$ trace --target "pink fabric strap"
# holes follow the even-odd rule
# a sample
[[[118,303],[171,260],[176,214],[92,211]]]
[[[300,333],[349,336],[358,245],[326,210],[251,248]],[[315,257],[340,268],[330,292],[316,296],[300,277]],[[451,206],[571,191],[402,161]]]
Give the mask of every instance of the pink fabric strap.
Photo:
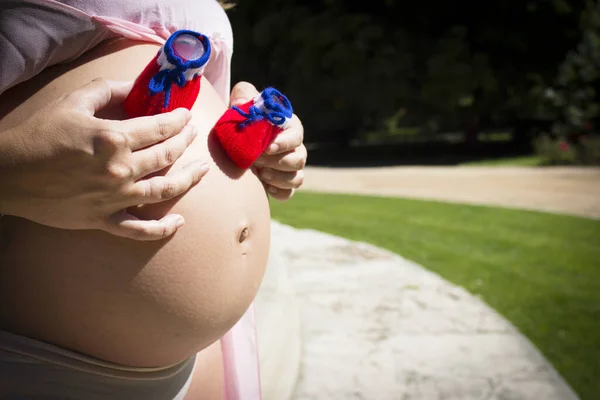
[[[237,324],[221,339],[221,347],[223,356],[224,374],[224,400],[257,400],[262,398],[260,379],[258,349],[254,309],[254,305],[251,306]]]

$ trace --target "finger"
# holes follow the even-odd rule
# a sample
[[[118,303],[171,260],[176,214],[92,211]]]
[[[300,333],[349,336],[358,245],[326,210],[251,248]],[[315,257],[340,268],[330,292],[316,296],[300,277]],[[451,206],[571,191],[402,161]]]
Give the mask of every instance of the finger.
[[[171,199],[183,194],[195,184],[199,182],[208,171],[209,167],[207,163],[202,161],[197,161],[167,176],[159,176],[140,181],[134,184],[128,196],[128,206],[156,203]]]
[[[279,134],[271,145],[267,149],[265,153],[269,155],[279,154],[296,148],[302,145],[303,141],[304,131],[302,124],[298,117],[294,114],[290,122],[290,126]]]
[[[237,105],[246,103],[252,99],[259,95],[259,93],[255,86],[245,81],[241,81],[234,86],[231,93],[230,100],[230,105]]]
[[[259,157],[255,163],[256,166],[261,167],[266,167],[281,171],[289,171],[289,172],[302,170],[306,166],[307,154],[306,149],[303,145],[291,151],[274,155],[266,155],[264,154]]]
[[[115,103],[123,102],[133,86],[133,82],[114,81],[101,78],[98,78],[85,85],[77,89],[65,97],[65,101],[73,104],[73,107],[81,108],[91,115],[102,109]]]
[[[279,189],[296,189],[300,187],[303,183],[304,179],[304,171],[302,170],[297,171],[293,172],[286,172],[273,170],[268,168],[265,168],[260,171],[259,176],[262,181],[267,183],[271,186],[275,187]]]
[[[180,133],[186,125],[191,120],[191,113],[186,108],[179,108],[170,112],[151,116],[135,118],[121,121],[106,121],[110,129],[121,132],[126,135],[131,150],[135,151],[163,141]]]
[[[135,180],[146,176],[154,172],[159,171],[173,164],[178,158],[182,156],[187,148],[193,141],[197,135],[197,131],[193,126],[187,125],[181,133],[157,145],[133,153],[131,157]]]
[[[104,230],[115,235],[132,239],[146,241],[165,239],[175,233],[185,222],[181,215],[173,214],[168,215],[158,220],[141,220],[123,210],[112,216]]]
[[[261,170],[262,169],[254,165],[253,164],[250,168],[251,172],[256,176],[258,177],[260,173]]]
[[[290,199],[296,191],[293,189],[281,189],[267,184],[266,189],[270,196],[277,200],[282,201],[286,201]]]

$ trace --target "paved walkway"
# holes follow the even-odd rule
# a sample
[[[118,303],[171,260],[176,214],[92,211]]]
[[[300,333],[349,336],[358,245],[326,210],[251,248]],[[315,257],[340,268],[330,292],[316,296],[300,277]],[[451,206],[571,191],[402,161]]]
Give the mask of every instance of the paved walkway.
[[[355,242],[312,230],[299,230],[273,222],[273,239],[267,279],[257,300],[258,330],[261,340],[261,365],[263,373],[264,400],[346,400],[351,399],[384,400],[570,400],[578,398],[526,338],[493,310],[461,288],[453,285],[421,267],[396,255],[367,244]]]
[[[554,167],[550,168],[506,167],[396,167],[374,168],[331,168],[307,167],[303,190],[380,195],[440,200],[463,203],[493,205],[568,214],[600,219],[600,168]]]
[[[535,347],[508,322],[477,298],[418,265],[381,249],[312,230],[299,230],[273,222],[271,257],[265,278],[256,302],[261,353],[264,400],[389,400],[573,400],[578,398]],[[396,196],[539,210],[600,219],[600,169],[559,168],[463,168],[398,167],[394,168],[347,169],[307,168],[304,190]]]

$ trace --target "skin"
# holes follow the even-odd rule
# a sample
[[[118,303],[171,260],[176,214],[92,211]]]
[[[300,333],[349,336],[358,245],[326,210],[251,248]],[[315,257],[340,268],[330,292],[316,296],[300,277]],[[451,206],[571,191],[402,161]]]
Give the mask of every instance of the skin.
[[[298,116],[294,113],[289,127],[277,136],[274,141],[259,159],[255,163],[253,169],[264,184],[266,189],[273,198],[283,201],[289,200],[304,181],[304,169],[307,159],[307,150],[303,143],[304,131],[302,124]],[[260,94],[254,86],[246,82],[240,82],[232,89],[230,105],[241,105]]]
[[[0,183],[4,189],[0,205],[1,213],[25,218],[49,226],[65,229],[100,229],[119,236],[147,240],[161,239],[171,235],[185,222],[181,215],[171,214],[154,221],[141,221],[124,209],[144,203],[156,203],[173,198],[183,193],[200,180],[208,170],[208,164],[199,160],[191,163],[169,177],[142,178],[170,166],[181,156],[197,135],[197,128],[187,124],[192,115],[184,109],[167,114],[125,121],[113,121],[96,118],[94,114],[122,102],[132,85],[97,79],[67,95],[61,96],[11,129],[5,130],[0,136],[0,157],[3,161],[0,170]],[[6,126],[24,116],[28,109],[18,108],[1,120],[0,126]],[[51,140],[56,148],[48,145]]]
[[[126,199],[130,189],[142,182],[158,182],[183,176],[187,167],[191,189],[179,192],[147,189],[153,184],[146,183],[144,192],[157,201],[144,201],[145,206],[115,209],[131,223],[150,222],[160,225],[171,215],[184,217],[187,225],[175,224],[176,235],[159,228],[162,240],[132,241],[121,236],[139,239],[153,235],[150,231],[118,235],[100,223],[95,230],[56,229],[46,220],[53,212],[38,217],[42,224],[15,217],[4,217],[0,257],[0,317],[0,328],[52,343],[117,363],[136,366],[168,366],[198,352],[197,368],[192,387],[203,387],[203,393],[213,393],[218,398],[222,381],[218,340],[238,320],[255,296],[261,281],[268,253],[269,231],[269,211],[264,187],[278,199],[287,200],[302,182],[302,169],[306,161],[306,150],[302,144],[302,129],[298,119],[275,142],[279,148],[270,148],[252,171],[238,171],[211,137],[210,130],[226,107],[207,81],[202,80],[203,89],[189,120],[183,114],[172,118],[180,120],[155,154],[165,154],[164,149],[171,145],[175,155],[162,158],[133,157],[137,154],[153,148],[135,145],[136,129],[127,130],[118,109],[122,94],[117,84],[99,80],[94,84],[111,88],[110,100],[72,103],[61,112],[80,107],[81,127],[91,129],[78,137],[86,161],[101,154],[99,182],[108,175],[110,183],[87,193],[122,194]],[[0,131],[15,133],[18,126],[42,127],[52,113],[36,119],[36,112],[50,103],[50,110],[77,90],[80,84],[100,75],[113,80],[131,81],[158,49],[153,45],[133,45],[123,40],[100,46],[75,63],[47,71],[3,96],[0,103],[11,105],[0,122]],[[232,101],[243,102],[244,95],[255,95],[247,84],[235,86]],[[135,165],[150,165],[156,172],[140,181]],[[90,220],[95,221],[114,215],[114,210],[105,210]],[[100,116],[110,129],[89,125]],[[16,145],[10,154],[18,161],[19,151]],[[62,172],[82,168],[78,166],[63,166]],[[131,161],[128,168],[121,168],[125,161],[115,163],[115,159]],[[14,198],[6,209],[17,210]],[[176,131],[187,124],[195,126],[197,134],[189,127]],[[14,93],[33,93],[22,99]],[[83,89],[83,97],[95,91]],[[45,157],[32,157],[34,164]],[[58,118],[50,127],[67,119]],[[165,129],[155,129],[161,135]],[[201,184],[191,186],[201,178]]]
[[[129,93],[133,82],[117,82],[104,79],[97,79],[92,82],[60,96],[32,114],[12,109],[15,101],[3,101],[0,106],[0,187],[4,188],[0,197],[0,214],[16,216],[61,229],[99,229],[115,235],[140,240],[159,240],[170,236],[186,222],[180,214],[169,214],[158,220],[141,220],[127,211],[128,207],[160,202],[177,197],[199,182],[209,169],[209,165],[202,160],[195,160],[168,177],[159,176],[145,177],[170,166],[181,156],[197,135],[197,128],[190,124],[191,114],[183,108],[157,116],[130,119],[123,121],[100,118],[96,115],[119,106]],[[303,141],[303,126],[294,113],[290,126],[278,136],[274,142],[257,161],[253,169],[273,198],[287,201],[303,183],[307,153]],[[258,95],[256,88],[247,82],[240,82],[232,89],[230,105],[241,104]],[[5,99],[20,98],[12,94],[23,89],[22,85],[1,96]]]

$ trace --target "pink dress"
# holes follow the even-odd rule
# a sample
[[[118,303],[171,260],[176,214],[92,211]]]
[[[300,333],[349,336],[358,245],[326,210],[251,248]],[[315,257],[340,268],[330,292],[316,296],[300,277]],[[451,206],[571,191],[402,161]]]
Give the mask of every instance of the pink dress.
[[[0,22],[0,94],[9,88],[34,76],[49,66],[73,60],[102,41],[116,37],[161,44],[176,30],[189,29],[203,33],[211,39],[212,55],[203,74],[228,105],[229,100],[231,60],[233,49],[233,37],[229,21],[224,11],[215,0],[8,0],[2,0],[7,4],[13,2],[20,8],[27,7],[27,15],[33,18],[27,30],[22,29],[24,21],[10,18]],[[221,339],[224,367],[225,400],[254,400],[261,399],[257,341],[253,305],[234,327]]]

